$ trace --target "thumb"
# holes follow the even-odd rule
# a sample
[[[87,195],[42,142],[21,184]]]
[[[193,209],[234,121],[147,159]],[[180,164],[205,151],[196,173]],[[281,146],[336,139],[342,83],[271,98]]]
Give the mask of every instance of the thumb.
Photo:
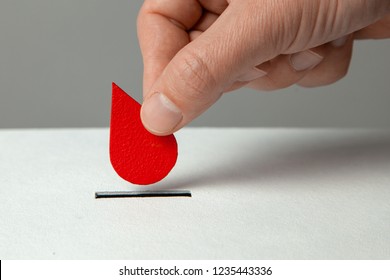
[[[216,22],[197,38],[179,51],[166,67],[149,92],[145,94],[145,99],[141,111],[141,119],[146,129],[157,135],[166,135],[174,132],[190,122],[217,101],[225,89],[231,86],[243,72],[247,73],[247,68],[254,68],[249,72],[253,79],[265,74],[253,67],[258,63],[253,60],[253,52],[249,49],[253,48],[251,42],[251,33],[242,31],[247,29],[242,20],[238,20],[244,11],[238,7],[233,8],[230,4]],[[274,55],[266,52],[276,48],[266,47],[262,57],[269,57]],[[245,25],[251,24],[246,21]]]

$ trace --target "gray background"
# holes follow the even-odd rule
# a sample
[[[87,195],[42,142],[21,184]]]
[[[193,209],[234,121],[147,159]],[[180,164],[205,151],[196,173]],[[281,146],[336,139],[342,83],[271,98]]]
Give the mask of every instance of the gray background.
[[[142,75],[142,62],[136,34],[136,19],[138,11],[143,1],[69,0],[65,1],[41,0],[0,0],[0,128],[35,127],[96,127],[109,125],[111,82],[115,81],[137,99],[141,101]],[[245,89],[226,95],[211,109],[191,124],[198,126],[265,126],[366,127],[390,127],[390,57],[389,52],[390,40],[384,41],[366,41],[356,43],[355,51],[349,75],[341,81],[331,86],[315,89],[307,89],[293,87],[275,92],[263,93]]]

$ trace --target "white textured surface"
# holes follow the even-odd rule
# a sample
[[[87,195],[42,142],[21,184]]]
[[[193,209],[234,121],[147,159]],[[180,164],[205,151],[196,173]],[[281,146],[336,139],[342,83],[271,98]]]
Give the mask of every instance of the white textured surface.
[[[191,189],[193,198],[108,199],[94,200],[94,191],[140,189],[121,180],[110,166],[108,155],[108,129],[65,130],[0,130],[0,259],[166,259],[214,258],[321,259],[336,258],[369,259],[390,258],[390,133],[374,131],[253,129],[185,129],[178,133],[179,159],[175,168],[167,178],[153,187],[159,189],[166,188]]]

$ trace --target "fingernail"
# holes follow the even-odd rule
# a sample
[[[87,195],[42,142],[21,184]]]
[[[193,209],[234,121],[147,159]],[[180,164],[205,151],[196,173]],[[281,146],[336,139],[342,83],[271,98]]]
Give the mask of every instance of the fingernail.
[[[347,41],[349,36],[347,35],[348,36],[344,36],[333,41],[330,43],[335,47],[341,47],[345,45]]]
[[[259,78],[264,76],[268,73],[262,70],[257,68],[258,67],[253,67],[251,70],[242,75],[238,78],[237,77],[237,81],[247,82],[248,81],[252,81]]]
[[[141,113],[141,118],[145,128],[152,132],[156,134],[163,134],[171,132],[179,123],[183,117],[182,113],[178,107],[162,93],[154,93],[151,97],[147,99],[142,106]]]
[[[299,71],[308,70],[313,68],[319,64],[322,61],[323,57],[312,51],[309,50],[305,51],[293,54],[290,57],[290,63],[293,68],[297,71]]]

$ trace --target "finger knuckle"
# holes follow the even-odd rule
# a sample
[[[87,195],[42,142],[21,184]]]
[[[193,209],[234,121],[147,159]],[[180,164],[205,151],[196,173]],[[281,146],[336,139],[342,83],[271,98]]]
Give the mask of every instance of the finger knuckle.
[[[173,69],[174,75],[171,77],[179,80],[172,82],[180,87],[180,89],[189,89],[186,93],[186,97],[192,101],[203,101],[207,99],[208,93],[214,90],[216,86],[216,80],[213,75],[208,65],[207,57],[206,57],[195,52],[187,52],[184,56],[173,65]]]

